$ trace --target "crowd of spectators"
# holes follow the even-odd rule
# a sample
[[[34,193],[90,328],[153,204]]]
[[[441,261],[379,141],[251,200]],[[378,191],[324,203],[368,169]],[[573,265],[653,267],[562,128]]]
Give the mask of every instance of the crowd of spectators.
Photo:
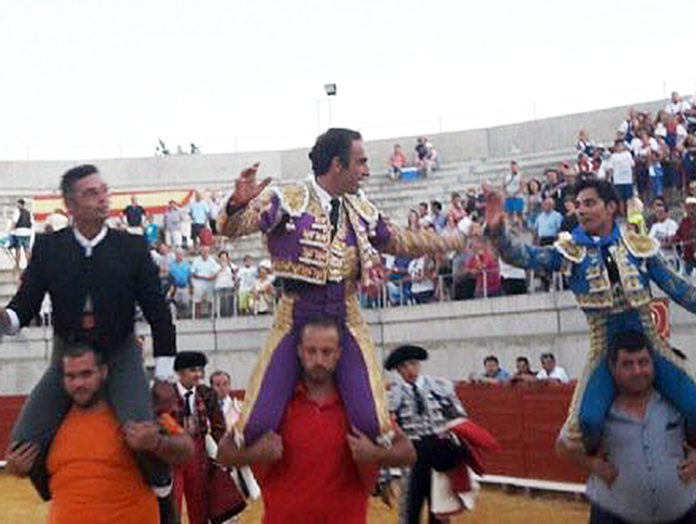
[[[152,249],[151,254],[160,271],[160,280],[163,293],[175,309],[178,318],[206,318],[212,315],[223,317],[239,315],[264,315],[272,312],[278,292],[269,260],[262,260],[257,266],[249,255],[244,256],[242,265],[238,266],[231,261],[228,251],[220,250],[213,255],[209,246],[203,245],[198,248],[193,255],[188,255],[183,248],[177,247],[172,254],[167,244],[161,243],[158,247]]]
[[[696,96],[688,100],[673,92],[670,101],[656,115],[631,109],[626,119],[617,126],[615,141],[610,148],[594,141],[586,130],[579,130],[576,146],[577,157],[546,169],[540,174],[522,172],[516,161],[511,161],[509,169],[503,175],[499,189],[503,196],[508,226],[513,233],[540,246],[552,245],[560,232],[573,230],[578,224],[574,189],[579,176],[612,180],[622,201],[618,219],[637,231],[659,239],[662,253],[676,270],[690,276],[696,266],[694,251],[696,242]],[[388,280],[384,294],[368,296],[363,302],[365,306],[419,304],[435,300],[457,300],[487,296],[518,294],[563,287],[560,277],[539,272],[531,274],[505,264],[484,243],[473,240],[467,252],[443,257],[425,257],[414,260],[389,256],[385,257]],[[442,235],[458,229],[468,235],[482,225],[485,208],[483,187],[470,187],[463,192],[453,191],[446,209],[439,200],[420,203],[418,207],[408,211],[406,227],[413,230],[429,228]],[[396,147],[390,161],[393,169],[397,167],[394,161],[400,148]]]
[[[516,369],[514,373],[510,373],[501,367],[498,358],[494,355],[489,355],[484,358],[483,362],[484,370],[480,373],[471,373],[468,380],[475,383],[490,384],[503,384],[507,383],[511,384],[523,382],[527,383],[541,381],[553,382],[561,384],[567,384],[570,380],[568,375],[563,367],[557,364],[554,353],[546,352],[540,356],[541,369],[537,371],[532,371],[529,360],[526,356],[519,356],[516,360]]]

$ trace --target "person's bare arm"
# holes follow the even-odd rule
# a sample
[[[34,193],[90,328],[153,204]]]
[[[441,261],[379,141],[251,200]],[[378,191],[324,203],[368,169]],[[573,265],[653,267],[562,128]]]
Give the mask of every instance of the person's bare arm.
[[[407,466],[413,464],[416,459],[415,449],[411,442],[401,429],[401,428],[395,425],[394,427],[395,435],[390,448],[380,446],[374,443],[363,433],[354,427],[352,430],[352,434],[348,434],[347,439],[354,461],[358,463],[364,463],[377,464],[387,467]]]
[[[582,469],[590,473],[599,476],[610,488],[618,474],[618,470],[608,460],[607,454],[603,452],[599,452],[594,455],[588,455],[582,447],[578,447],[570,446],[561,434],[556,441],[556,451],[559,456],[566,459]]]
[[[194,445],[190,436],[186,433],[182,433],[175,435],[165,435],[161,434],[158,426],[153,422],[127,422],[123,428],[124,437],[128,446],[135,451],[145,451],[153,454],[163,461],[172,464],[181,464],[187,461],[192,455],[194,451]]]
[[[282,459],[283,447],[281,436],[270,430],[252,445],[248,447],[238,447],[232,432],[226,433],[219,443],[217,460],[222,464],[228,466],[236,467],[260,463],[272,463]]]

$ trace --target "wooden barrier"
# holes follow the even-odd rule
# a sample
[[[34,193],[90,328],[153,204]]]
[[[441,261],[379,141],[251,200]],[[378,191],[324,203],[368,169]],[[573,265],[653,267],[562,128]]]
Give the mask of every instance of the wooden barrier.
[[[565,418],[574,388],[574,384],[566,385],[543,381],[529,384],[497,385],[458,383],[456,389],[471,419],[491,432],[500,441],[502,451],[485,454],[486,474],[514,477],[569,482],[585,482],[586,474],[558,457],[555,452],[555,441]]]
[[[503,385],[488,385],[457,383],[456,389],[472,420],[489,430],[499,441],[502,446],[502,451],[485,455],[486,473],[491,475],[568,482],[584,482],[586,478],[583,472],[558,458],[554,449],[556,437],[564,420],[574,386],[543,382],[529,384]],[[20,396],[0,397],[0,454],[4,455],[4,451],[8,445],[11,428],[26,397]],[[243,398],[243,391],[234,391],[233,396]]]

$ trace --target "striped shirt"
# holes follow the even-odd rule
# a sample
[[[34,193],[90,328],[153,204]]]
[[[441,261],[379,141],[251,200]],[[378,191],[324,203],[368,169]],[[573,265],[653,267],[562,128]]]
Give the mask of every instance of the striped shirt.
[[[423,437],[435,434],[448,421],[454,418],[466,416],[466,412],[454,389],[453,383],[446,379],[419,375],[415,383],[411,384],[398,377],[397,381],[388,392],[388,403],[390,412],[394,413],[397,422],[411,440],[418,440]]]

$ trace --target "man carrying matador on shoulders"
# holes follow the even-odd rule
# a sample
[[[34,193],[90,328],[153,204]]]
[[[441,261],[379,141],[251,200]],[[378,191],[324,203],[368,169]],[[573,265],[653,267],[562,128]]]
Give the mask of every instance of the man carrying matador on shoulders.
[[[266,432],[277,430],[301,372],[296,352],[298,335],[304,322],[317,315],[331,315],[341,328],[342,355],[336,371],[336,380],[350,423],[373,439],[388,434],[391,426],[385,402],[380,367],[368,328],[361,315],[358,294],[359,286],[377,285],[382,275],[380,252],[402,255],[419,256],[464,249],[467,241],[463,235],[440,236],[432,232],[406,231],[387,221],[360,191],[360,183],[370,175],[363,140],[358,132],[346,129],[330,129],[318,138],[310,153],[313,175],[308,180],[283,186],[270,185],[270,179],[256,183],[257,165],[245,170],[236,182],[234,192],[218,220],[219,231],[231,237],[237,237],[259,231],[265,234],[274,272],[282,280],[283,292],[277,308],[273,327],[248,384],[244,406],[238,425],[248,446]]]
[[[687,426],[687,437],[692,446],[696,441],[696,375],[682,353],[672,348],[657,330],[651,315],[651,280],[657,284],[669,297],[692,313],[696,313],[696,288],[672,270],[659,253],[659,243],[652,238],[625,230],[614,221],[619,203],[618,195],[610,182],[588,178],[580,181],[575,188],[580,223],[571,233],[562,233],[553,246],[543,247],[516,244],[504,231],[504,215],[498,194],[492,192],[487,193],[485,234],[505,262],[523,268],[562,272],[588,320],[590,344],[586,365],[578,382],[561,435],[567,446],[584,447],[587,452],[597,452],[605,418],[612,404],[614,395],[612,378],[607,360],[607,350],[616,334],[626,331],[641,331],[649,342],[653,355],[656,389],[684,415]]]

